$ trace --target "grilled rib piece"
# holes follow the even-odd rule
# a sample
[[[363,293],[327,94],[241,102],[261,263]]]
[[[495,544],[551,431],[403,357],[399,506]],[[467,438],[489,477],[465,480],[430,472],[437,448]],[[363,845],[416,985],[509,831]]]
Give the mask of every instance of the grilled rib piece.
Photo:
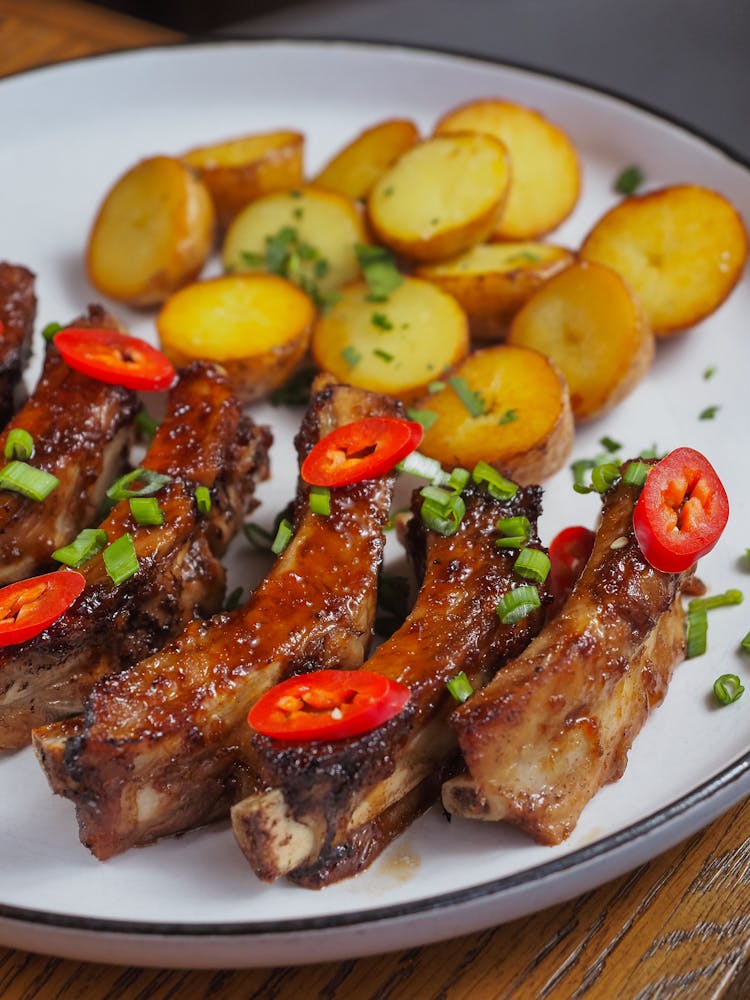
[[[473,686],[480,686],[509,658],[518,654],[541,627],[544,613],[541,609],[516,624],[502,625],[495,608],[510,587],[524,582],[512,572],[517,552],[495,547],[497,519],[526,514],[535,532],[542,494],[538,487],[527,487],[504,503],[475,488],[464,493],[466,513],[455,536],[445,537],[426,529],[418,512],[422,500],[417,490],[413,503],[414,515],[409,523],[410,545],[425,574],[413,609],[403,626],[368,660],[367,668],[406,683],[411,688],[411,700],[399,715],[367,734],[329,742],[286,742],[255,735],[252,740],[261,779],[269,786],[232,808],[232,821],[237,840],[257,875],[267,882],[287,873],[299,884],[315,889],[363,870],[398,833],[438,797],[441,781],[455,763],[457,745],[444,718],[454,703],[445,683],[463,670]]]
[[[628,750],[652,708],[663,699],[675,665],[684,657],[684,616],[680,595],[690,584],[692,570],[682,574],[666,574],[653,569],[644,559],[632,532],[632,512],[638,489],[621,483],[605,494],[601,521],[590,558],[562,610],[520,656],[495,677],[488,686],[454,711],[449,721],[456,731],[470,774],[445,783],[442,802],[449,812],[471,818],[509,820],[541,843],[558,844],[571,833],[585,805],[603,784],[619,779],[626,767]]]
[[[129,532],[138,557],[139,571],[119,586],[113,585],[100,554],[77,569],[87,579],[83,594],[62,617],[29,642],[0,649],[0,749],[28,744],[32,728],[80,712],[93,683],[102,675],[128,667],[154,652],[182,629],[197,609],[205,615],[219,611],[224,596],[225,573],[219,561],[252,501],[256,481],[267,477],[270,433],[246,416],[225,375],[216,365],[200,362],[185,370],[170,393],[167,413],[141,466],[174,477],[156,495],[165,522],[160,526],[139,526],[132,517],[128,500],[120,500],[100,526],[111,542]],[[198,485],[209,488],[213,504],[208,515],[199,514],[193,494]]]
[[[39,502],[7,490],[0,490],[0,586],[22,579],[49,568],[51,552],[73,539],[80,530],[96,523],[107,486],[125,469],[138,403],[135,393],[121,386],[109,385],[74,371],[67,366],[54,346],[50,345],[47,350],[42,376],[34,393],[0,436],[0,455],[4,450],[8,433],[16,427],[26,430],[34,440],[35,451],[30,464],[57,477],[60,482],[44,501]],[[117,327],[116,322],[98,306],[93,306],[76,326]]]
[[[35,275],[24,267],[0,261],[0,427],[4,427],[26,394],[21,379],[22,373],[31,351],[31,341],[36,314]]]
[[[362,662],[371,641],[378,573],[384,544],[383,529],[391,505],[392,475],[332,491],[330,517],[310,514],[307,488],[300,484],[296,506],[294,537],[243,609],[189,625],[185,632],[161,651],[128,671],[105,678],[94,687],[82,719],[68,724],[69,741],[58,730],[51,734],[50,760],[64,763],[49,776],[53,787],[75,800],[81,839],[101,860],[136,844],[143,844],[225,815],[238,794],[244,794],[243,746],[248,742],[247,711],[264,691],[291,674],[323,667],[358,667]],[[296,443],[301,458],[319,438],[337,426],[367,415],[395,415],[399,406],[392,400],[346,386],[319,383]]]

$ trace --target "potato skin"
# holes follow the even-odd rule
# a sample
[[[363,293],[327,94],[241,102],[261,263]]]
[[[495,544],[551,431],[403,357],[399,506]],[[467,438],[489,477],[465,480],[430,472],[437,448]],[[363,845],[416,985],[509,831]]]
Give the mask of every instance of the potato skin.
[[[90,281],[103,295],[135,307],[157,306],[177,289],[190,282],[199,274],[213,248],[216,226],[215,210],[208,190],[192,170],[175,158],[158,156],[141,161],[122,175],[105,196],[90,232],[86,250],[86,267]]]
[[[419,133],[415,123],[408,119],[388,119],[372,126],[363,131],[335,155],[315,177],[314,184],[340,193],[354,199],[366,199],[374,185],[395,160],[419,140]]]

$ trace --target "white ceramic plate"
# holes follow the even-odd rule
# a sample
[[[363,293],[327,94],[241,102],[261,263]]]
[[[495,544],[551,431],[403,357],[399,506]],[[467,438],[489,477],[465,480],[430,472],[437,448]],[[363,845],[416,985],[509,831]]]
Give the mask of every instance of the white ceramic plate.
[[[749,676],[736,646],[750,623],[744,607],[711,613],[709,654],[680,666],[666,700],[637,739],[625,777],[596,796],[566,845],[544,848],[506,827],[445,820],[437,809],[424,817],[362,876],[315,894],[284,883],[262,887],[249,871],[225,823],[99,864],[80,846],[70,804],[51,795],[30,751],[0,757],[0,940],[9,945],[93,960],[173,966],[241,966],[328,960],[411,946],[501,922],[580,893],[648,859],[711,820],[750,790],[749,698],[717,710],[709,693],[715,675],[729,671]],[[294,126],[308,135],[308,170],[363,127],[389,115],[411,115],[425,131],[449,107],[476,96],[499,95],[539,108],[571,133],[584,161],[582,202],[556,237],[574,247],[596,218],[614,202],[611,183],[621,168],[636,161],[652,184],[687,181],[707,184],[725,193],[750,220],[750,172],[690,133],[609,96],[521,70],[429,52],[363,45],[279,42],[221,44],[123,54],[36,71],[0,83],[0,180],[2,257],[29,265],[38,274],[39,324],[70,318],[95,296],[83,275],[82,250],[96,204],[117,175],[141,157],[252,131]],[[732,504],[731,524],[717,548],[700,566],[712,590],[746,586],[750,477],[741,439],[750,424],[749,282],[746,277],[727,303],[699,329],[661,346],[646,382],[612,415],[579,433],[575,455],[592,455],[604,433],[623,441],[625,454],[656,443],[661,450],[687,443],[709,454],[726,484]],[[260,519],[267,523],[291,494],[294,469],[290,441],[298,414],[258,407],[259,418],[272,420],[278,429],[273,481],[264,491]],[[594,522],[597,500],[573,494],[567,469],[548,485],[542,531],[545,538],[568,523]],[[234,582],[246,582],[265,568],[238,542],[230,564]],[[153,337],[153,317],[119,311],[138,335]],[[697,414],[708,405],[720,405],[715,421],[700,421]],[[708,365],[718,367],[713,380],[702,378]]]

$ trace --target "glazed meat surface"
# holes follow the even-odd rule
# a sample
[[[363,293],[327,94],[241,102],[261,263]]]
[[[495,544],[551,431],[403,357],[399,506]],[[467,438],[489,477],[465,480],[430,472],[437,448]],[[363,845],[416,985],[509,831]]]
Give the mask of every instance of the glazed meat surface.
[[[34,439],[34,452],[30,464],[57,477],[60,483],[41,503],[8,490],[0,490],[0,585],[4,585],[53,567],[50,558],[53,551],[71,541],[81,529],[97,522],[107,486],[125,469],[138,403],[135,393],[120,386],[109,385],[74,371],[67,366],[54,346],[50,345],[47,350],[42,376],[32,396],[0,436],[0,455],[4,452],[7,436],[12,428],[23,428]],[[75,325],[116,326],[115,321],[98,307],[90,307],[87,317]]]
[[[473,686],[482,686],[505,661],[519,653],[542,626],[543,609],[512,625],[502,625],[496,610],[499,600],[514,586],[525,582],[513,572],[517,552],[496,547],[498,518],[527,515],[534,533],[529,544],[539,546],[535,533],[542,491],[530,486],[505,503],[476,488],[465,491],[466,512],[455,535],[447,537],[426,529],[419,514],[421,495],[416,491],[409,526],[412,555],[425,572],[414,608],[401,628],[366,663],[367,668],[407,684],[412,692],[409,703],[399,715],[363,736],[326,742],[285,742],[256,735],[252,738],[261,780],[270,787],[233,807],[232,818],[236,837],[257,875],[268,882],[286,873],[301,885],[317,888],[362,870],[399,833],[438,797],[441,781],[455,762],[457,745],[444,717],[455,703],[445,683],[464,670]]]
[[[383,527],[389,513],[394,478],[389,476],[332,491],[330,517],[310,513],[306,486],[299,484],[293,539],[244,607],[204,622],[192,622],[180,637],[130,670],[104,679],[94,686],[82,719],[67,725],[68,741],[59,730],[52,734],[54,760],[63,760],[65,772],[50,774],[52,786],[75,800],[81,838],[99,859],[225,815],[238,794],[247,794],[243,757],[250,734],[245,720],[250,707],[264,691],[291,674],[324,667],[358,667],[371,642],[378,572],[384,544]],[[345,386],[327,384],[315,394],[296,441],[301,459],[326,432],[366,415],[393,415],[399,408],[392,400]]]
[[[139,525],[133,518],[127,498],[119,502],[100,525],[110,542],[129,532],[140,564],[138,572],[117,587],[107,574],[102,554],[95,556],[77,569],[87,580],[83,594],[65,614],[36,637],[23,644],[0,649],[0,749],[28,744],[33,727],[80,712],[93,683],[105,674],[125,668],[157,650],[198,612],[209,614],[220,610],[224,594],[224,572],[219,560],[251,504],[257,480],[267,478],[270,434],[243,415],[242,406],[221,370],[207,363],[196,363],[183,372],[170,394],[167,412],[141,467],[172,477],[154,496],[163,512],[162,526]],[[203,515],[197,509],[194,492],[199,485],[209,489],[212,501],[210,513]]]
[[[622,776],[630,747],[652,708],[662,700],[675,665],[684,657],[684,615],[680,598],[693,573],[667,574],[653,569],[644,559],[632,531],[632,512],[638,489],[621,483],[605,494],[601,522],[590,559],[562,610],[518,658],[497,674],[491,683],[454,711],[449,719],[458,736],[469,773],[445,783],[442,802],[449,812],[472,818],[509,820],[543,843],[558,844],[572,832],[583,808],[601,786]]]
[[[31,352],[31,342],[36,315],[35,276],[27,268],[0,261],[0,429],[5,426],[23,397],[24,391],[21,379],[23,370]]]

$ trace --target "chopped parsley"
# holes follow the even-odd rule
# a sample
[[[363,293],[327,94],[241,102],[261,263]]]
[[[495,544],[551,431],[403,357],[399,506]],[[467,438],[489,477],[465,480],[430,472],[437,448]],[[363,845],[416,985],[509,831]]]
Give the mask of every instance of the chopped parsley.
[[[509,423],[515,422],[518,418],[517,409],[508,409],[501,415],[498,421],[498,425],[502,426]]]
[[[379,348],[373,350],[372,354],[387,363],[391,363],[394,359],[394,355],[389,352]]]
[[[703,375],[703,379],[707,381],[711,379],[715,375],[717,371],[717,366],[709,366],[704,369]]]
[[[700,420],[711,420],[715,418],[720,408],[719,406],[709,406],[700,412],[699,417]]]
[[[380,329],[388,331],[393,329],[393,324],[386,314],[381,312],[374,312],[371,317],[371,323]]]
[[[480,416],[486,413],[486,405],[484,400],[480,394],[470,388],[465,378],[461,376],[451,376],[448,381],[450,385],[456,393],[463,404],[473,418]]]
[[[281,276],[294,283],[310,296],[317,308],[324,312],[339,299],[339,294],[333,291],[325,292],[320,288],[318,282],[330,271],[330,265],[327,259],[321,256],[319,249],[300,238],[297,229],[291,226],[284,226],[275,233],[266,237],[264,254],[255,252],[243,251],[240,255],[243,263],[249,268],[264,268],[267,272]],[[303,210],[298,206],[293,213],[296,218],[301,218]],[[294,196],[301,197],[301,192],[297,192]]]
[[[403,283],[403,277],[396,266],[394,258],[390,251],[383,247],[356,243],[355,248],[359,264],[365,281],[368,287],[367,301],[380,302],[387,301],[389,295]]]
[[[341,355],[348,367],[351,368],[355,367],[362,359],[362,355],[351,344],[341,351]]]
[[[615,181],[613,187],[614,191],[620,194],[628,196],[634,194],[637,189],[643,184],[645,178],[643,173],[639,167],[635,165],[631,165],[621,171]]]

